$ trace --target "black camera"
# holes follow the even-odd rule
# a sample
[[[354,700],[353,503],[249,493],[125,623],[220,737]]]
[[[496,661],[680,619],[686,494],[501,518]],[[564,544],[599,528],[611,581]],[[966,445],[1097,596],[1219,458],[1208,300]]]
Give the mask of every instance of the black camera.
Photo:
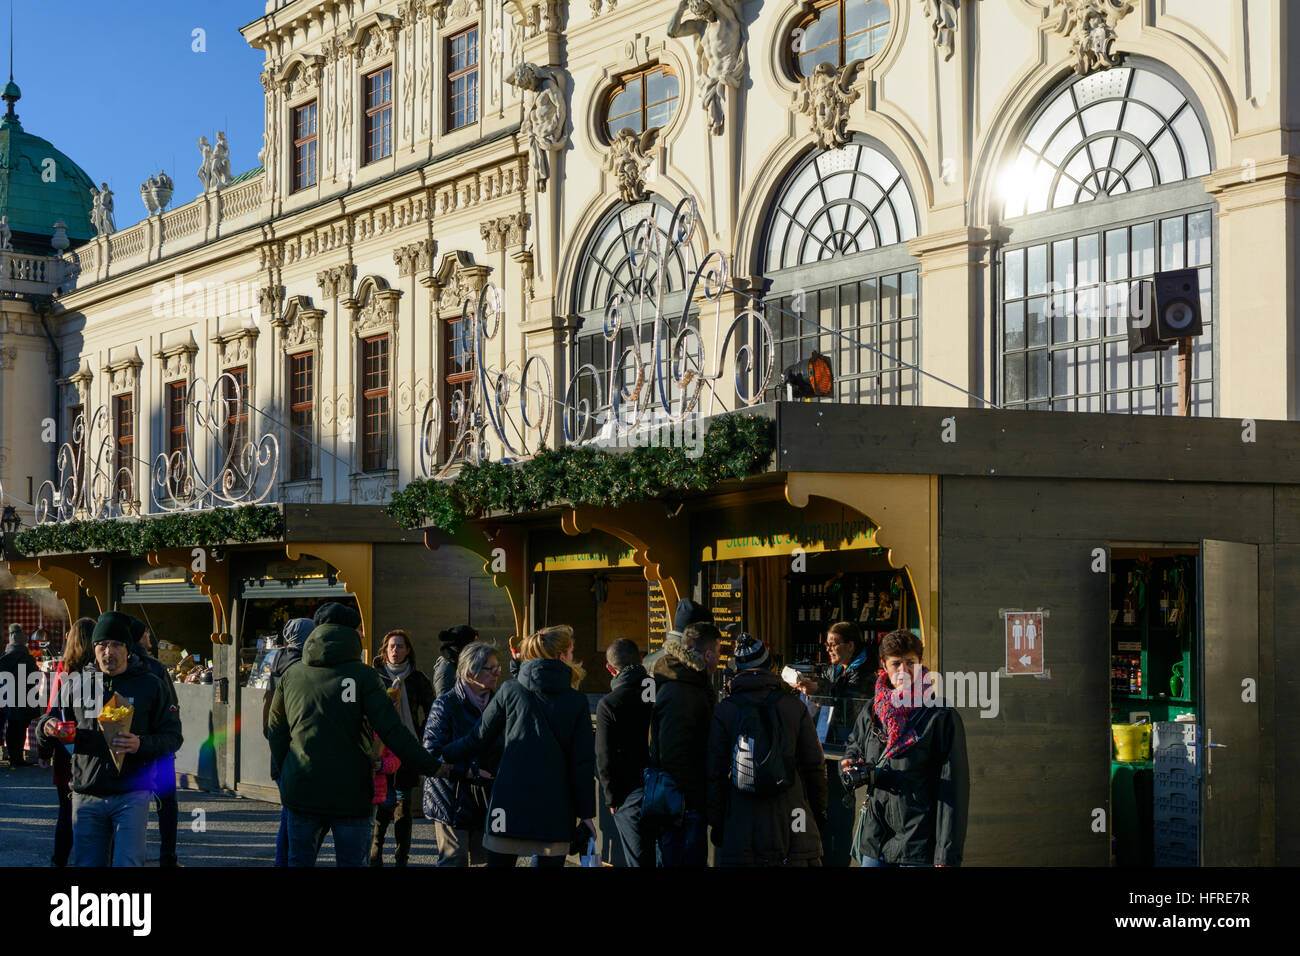
[[[850,793],[865,786],[869,789],[875,785],[875,767],[859,762],[840,769],[840,780],[845,790]]]

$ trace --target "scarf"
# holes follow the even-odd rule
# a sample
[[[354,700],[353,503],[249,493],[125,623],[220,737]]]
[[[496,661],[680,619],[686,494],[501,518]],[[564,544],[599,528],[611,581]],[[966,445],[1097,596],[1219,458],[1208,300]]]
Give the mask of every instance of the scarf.
[[[848,670],[860,666],[865,663],[867,651],[863,649],[846,665],[836,665],[832,671],[832,681],[838,680],[840,676]]]
[[[927,668],[923,664],[919,681],[914,680],[909,688],[901,691],[895,689],[884,670],[880,671],[877,678],[873,708],[888,734],[884,757],[890,759],[900,756],[916,744],[920,736],[914,719],[923,704],[925,694],[929,689],[933,680]]]
[[[461,682],[461,686],[467,699],[475,706],[481,715],[485,709],[490,698],[490,694],[487,688],[476,688],[465,682]]]
[[[409,659],[398,669],[393,669],[387,663],[383,663],[383,671],[393,682],[393,686],[400,690],[399,706],[399,711],[402,723],[412,734],[416,733],[410,707],[410,702],[405,681],[412,669]]]

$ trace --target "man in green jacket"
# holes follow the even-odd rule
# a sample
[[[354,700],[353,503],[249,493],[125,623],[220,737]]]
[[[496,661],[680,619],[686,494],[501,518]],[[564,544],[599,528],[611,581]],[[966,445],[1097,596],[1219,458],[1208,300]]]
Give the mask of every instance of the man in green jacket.
[[[327,832],[333,832],[338,866],[365,866],[372,826],[374,783],[371,734],[376,734],[403,763],[430,777],[442,766],[403,725],[376,669],[363,663],[357,611],[333,602],[318,610],[300,662],[287,669],[275,689],[267,729],[272,755],[272,775],[280,784],[282,800],[288,811],[289,866],[314,866],[317,852]]]

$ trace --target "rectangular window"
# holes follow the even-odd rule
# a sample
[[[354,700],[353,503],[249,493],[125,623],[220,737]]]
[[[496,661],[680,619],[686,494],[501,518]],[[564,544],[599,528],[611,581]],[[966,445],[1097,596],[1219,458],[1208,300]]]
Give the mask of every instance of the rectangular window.
[[[289,357],[290,439],[290,459],[289,480],[294,481],[312,478],[312,439],[314,424],[314,353],[309,351]]]
[[[293,146],[294,150],[293,173],[293,190],[295,191],[315,185],[317,181],[317,105],[315,101],[293,110]]]
[[[459,129],[478,121],[478,27],[474,26],[451,37],[447,40],[448,84],[448,112],[447,123],[449,131]]]
[[[185,451],[186,441],[185,406],[187,385],[184,381],[167,384],[166,391],[167,441],[167,467],[171,472],[173,489],[178,490],[177,479],[183,478],[187,464]]]
[[[1199,268],[1204,335],[1192,342],[1191,390],[1193,415],[1212,415],[1213,367],[1211,212],[1199,211],[1123,226],[1091,231],[1069,238],[1006,251],[1002,265],[1001,351],[1002,361],[1001,401],[1005,407],[1152,414],[1177,414],[1178,359],[1176,346],[1162,352],[1131,355],[1127,342],[1132,298],[1141,281],[1151,279],[1159,271],[1189,267]]]
[[[919,362],[919,295],[917,274],[915,270],[889,274],[779,298],[775,307],[768,307],[767,321],[776,343],[775,372],[768,381],[765,400],[785,400],[786,389],[782,382],[783,370],[796,365],[807,375],[806,364],[815,349],[831,360],[834,400],[843,403],[913,405],[919,403],[919,380],[914,366]],[[753,341],[760,341],[757,329],[752,330]]]
[[[365,79],[365,161],[369,163],[392,155],[392,67],[387,67],[368,75]]]
[[[132,494],[134,469],[133,462],[134,427],[133,397],[130,393],[113,397],[114,445],[114,485],[117,491]]]
[[[461,402],[468,403],[470,386],[473,375],[473,353],[466,335],[467,324],[458,313],[453,319],[444,323],[445,331],[443,345],[444,367],[445,371],[443,405],[444,410],[450,410]],[[450,455],[454,449],[460,426],[456,424],[445,429],[446,433],[443,454]],[[461,445],[456,458],[464,458],[465,447]],[[459,393],[460,402],[456,401]]]
[[[246,477],[246,467],[241,461],[242,450],[248,439],[248,367],[241,366],[226,370],[222,379],[223,385],[222,394],[226,419],[223,438],[224,443],[222,466],[229,469],[234,476],[234,488],[242,488]]]
[[[389,336],[385,334],[362,340],[362,411],[364,416],[362,434],[362,470],[368,472],[386,469],[388,464],[389,400]]]

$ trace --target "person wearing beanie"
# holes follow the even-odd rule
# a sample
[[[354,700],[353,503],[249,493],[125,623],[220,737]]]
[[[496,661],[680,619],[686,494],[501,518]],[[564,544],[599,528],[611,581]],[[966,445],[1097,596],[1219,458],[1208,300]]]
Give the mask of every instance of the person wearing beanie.
[[[359,629],[361,625],[361,615],[356,609],[337,602],[329,602],[318,608],[313,617],[313,625],[318,627],[324,624],[336,624],[355,629]]]
[[[346,616],[327,606],[316,612],[317,623],[304,643],[301,661],[288,667],[276,685],[266,727],[272,758],[272,777],[280,785],[282,805],[287,808],[288,866],[313,866],[326,834],[333,832],[337,864],[341,866],[364,866],[371,840],[374,781],[369,747],[357,746],[360,741],[370,742],[372,731],[414,773],[436,774],[442,762],[426,752],[415,734],[404,725],[375,667],[363,663],[361,637],[353,621],[360,623],[355,610]]]
[[[715,707],[708,735],[707,813],[717,866],[821,866],[821,828],[825,826],[828,794],[824,755],[809,713],[797,693],[773,671],[773,658],[767,645],[744,631],[737,636],[732,660],[736,672],[730,683],[730,694]],[[769,773],[759,775],[754,768],[761,762]],[[803,827],[791,826],[795,819],[806,821]]]
[[[183,741],[180,718],[171,690],[160,682],[140,656],[131,650],[136,642],[129,616],[110,610],[100,615],[92,632],[94,659],[87,667],[87,673],[103,675],[103,700],[95,706],[75,709],[78,717],[72,761],[73,866],[88,867],[115,866],[141,866],[145,862],[148,807],[155,785],[155,766],[162,757],[176,753]],[[97,719],[102,706],[109,704],[115,694],[132,702],[130,728],[107,739]],[[120,770],[112,754],[123,755]]]
[[[700,623],[715,624],[714,619],[710,610],[706,607],[690,599],[684,598],[678,601],[675,611],[672,626],[665,635],[665,643],[675,640],[680,641],[685,631],[690,625]],[[655,667],[664,652],[662,647],[644,656],[642,664],[649,673],[653,673]]]
[[[160,867],[177,867],[176,845],[179,813],[176,795],[174,754],[165,754],[154,764],[155,780],[153,793],[159,822],[160,848]],[[170,696],[172,704],[178,704],[174,683],[166,667],[153,654],[151,649],[153,633],[145,623],[132,616],[128,620],[135,643],[131,651],[139,657],[154,676],[158,678]]]
[[[441,631],[438,636],[441,643],[440,652],[433,669],[433,685],[435,699],[453,690],[455,686],[458,658],[461,650],[478,639],[478,632],[467,624],[460,624]]]
[[[9,674],[14,688],[19,691],[20,696],[25,696],[26,676],[38,673],[38,664],[29,651],[21,627],[16,623],[9,625],[9,640],[0,659],[0,672]],[[30,762],[24,759],[27,726],[39,713],[38,709],[15,705],[0,708],[0,721],[5,724],[4,741],[11,770],[25,766]]]
[[[289,667],[301,660],[303,648],[315,625],[313,619],[295,618],[286,622],[281,633],[281,645],[272,661],[263,707],[263,733],[267,735],[271,705],[277,683]],[[279,829],[277,835],[273,867],[288,867],[288,812],[282,801]],[[324,606],[317,611],[318,616],[326,607],[343,607],[337,604]]]

